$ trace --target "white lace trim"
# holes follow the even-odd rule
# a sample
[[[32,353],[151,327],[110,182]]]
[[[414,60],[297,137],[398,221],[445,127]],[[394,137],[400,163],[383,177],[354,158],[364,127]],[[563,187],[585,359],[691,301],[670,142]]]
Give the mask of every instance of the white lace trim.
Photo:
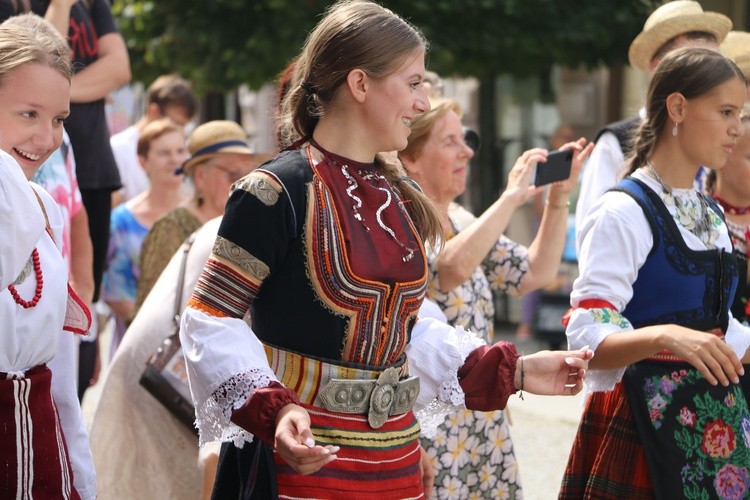
[[[267,386],[276,379],[270,368],[257,368],[235,375],[219,387],[208,400],[198,406],[196,423],[200,434],[199,445],[202,446],[213,441],[225,442],[230,441],[239,448],[243,447],[245,443],[252,443],[253,435],[230,421],[233,411],[241,407],[253,393],[256,390]]]
[[[438,397],[421,409],[414,412],[420,424],[422,437],[429,439],[434,438],[438,427],[449,413],[465,408],[465,395],[458,380],[457,371],[464,363],[469,354],[477,348],[487,343],[472,332],[464,330],[460,325],[455,328],[456,338],[455,347],[460,357],[456,359],[455,366],[451,366],[447,371],[446,376],[439,388]]]
[[[456,406],[452,404],[441,401],[437,398],[420,410],[415,412],[415,416],[419,422],[421,430],[421,437],[428,439],[432,439],[436,436],[438,426],[444,422],[447,415],[452,412],[463,408],[460,406]]]

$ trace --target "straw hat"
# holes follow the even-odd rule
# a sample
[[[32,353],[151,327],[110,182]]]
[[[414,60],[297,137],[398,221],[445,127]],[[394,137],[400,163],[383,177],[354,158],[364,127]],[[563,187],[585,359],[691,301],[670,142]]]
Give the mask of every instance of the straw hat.
[[[746,79],[750,79],[750,33],[738,31],[731,31],[721,44],[720,49],[724,55],[735,62],[742,72]]]
[[[200,125],[193,130],[187,141],[187,146],[191,157],[175,172],[178,174],[189,173],[189,169],[198,163],[222,153],[236,153],[252,155],[253,152],[248,143],[247,136],[243,128],[237,122],[226,120],[214,120]]]
[[[628,54],[631,65],[645,72],[650,72],[650,66],[651,60],[656,51],[667,42],[678,35],[694,31],[706,32],[715,35],[720,44],[732,27],[732,23],[729,18],[721,14],[713,12],[704,12],[701,6],[697,1],[687,0],[676,0],[662,5],[651,14],[645,22],[643,30],[632,42]]]

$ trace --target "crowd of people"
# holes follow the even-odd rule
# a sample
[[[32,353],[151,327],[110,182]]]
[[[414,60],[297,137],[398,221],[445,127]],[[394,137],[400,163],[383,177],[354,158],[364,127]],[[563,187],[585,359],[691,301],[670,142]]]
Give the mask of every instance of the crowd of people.
[[[518,157],[497,200],[476,217],[459,203],[478,142],[467,138],[459,103],[443,94],[438,77],[425,70],[428,42],[417,27],[371,0],[340,0],[329,6],[279,80],[274,154],[256,152],[241,124],[223,119],[185,129],[199,117],[198,100],[188,80],[165,74],[149,86],[142,118],[110,139],[103,105],[107,95],[131,80],[127,51],[106,0],[0,1],[0,216],[5,237],[0,240],[0,470],[0,498],[523,498],[524,493],[505,408],[512,394],[574,395],[587,388],[583,413],[560,488],[559,498],[743,498],[750,494],[750,373],[744,374],[750,345],[750,129],[749,105],[750,34],[733,31],[730,19],[689,0],[673,0],[654,10],[629,48],[630,63],[651,76],[643,110],[636,117],[604,126],[590,142],[562,123],[550,148],[529,148]],[[554,281],[569,237],[571,195],[578,191],[575,220],[578,272],[564,319],[569,349],[521,354],[511,342],[494,340],[494,295],[527,296]],[[534,199],[541,218],[528,247],[504,236],[515,210]],[[161,369],[174,375],[171,397],[144,384],[146,363],[172,345],[177,351]],[[569,176],[546,186],[534,186],[534,171],[558,148],[572,157]],[[114,316],[110,354],[100,353],[96,310],[105,308]],[[101,379],[101,394],[88,432],[79,406],[85,390]],[[456,452],[454,441],[474,450],[468,458]],[[181,420],[176,400],[191,416]]]

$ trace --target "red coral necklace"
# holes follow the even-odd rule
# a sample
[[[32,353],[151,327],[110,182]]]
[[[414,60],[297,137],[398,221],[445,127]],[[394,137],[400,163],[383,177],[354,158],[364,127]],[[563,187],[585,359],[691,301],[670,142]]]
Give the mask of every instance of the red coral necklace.
[[[34,296],[30,301],[24,300],[20,295],[13,284],[8,285],[7,287],[16,303],[26,309],[31,308],[36,306],[41,298],[43,287],[43,277],[38,250],[34,247],[32,254],[32,261],[36,279],[36,287]]]
[[[713,195],[714,200],[716,200],[724,209],[726,213],[733,215],[744,215],[750,213],[750,206],[738,207],[726,201],[715,195]]]

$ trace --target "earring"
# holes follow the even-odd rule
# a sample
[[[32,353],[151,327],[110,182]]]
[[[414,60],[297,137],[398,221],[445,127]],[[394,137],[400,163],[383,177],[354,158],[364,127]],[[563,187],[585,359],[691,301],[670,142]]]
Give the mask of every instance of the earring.
[[[677,136],[678,134],[678,123],[676,122],[675,121],[674,126],[672,129],[672,134],[673,136]]]

